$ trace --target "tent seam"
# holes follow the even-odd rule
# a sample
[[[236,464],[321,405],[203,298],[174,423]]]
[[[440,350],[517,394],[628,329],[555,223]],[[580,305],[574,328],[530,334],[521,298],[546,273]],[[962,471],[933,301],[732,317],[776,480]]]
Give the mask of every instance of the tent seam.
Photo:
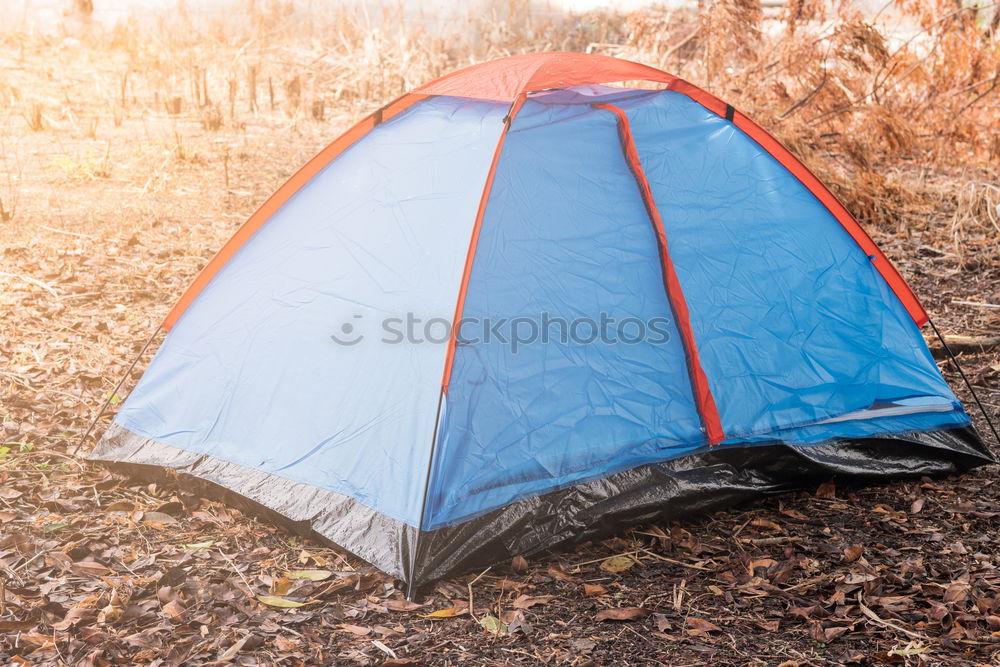
[[[459,328],[479,238],[496,171],[503,149],[506,137],[515,117],[525,102],[527,96],[521,95],[513,102],[503,120],[504,124],[492,157],[490,167],[486,177],[471,234],[450,333],[432,439],[414,546],[411,557],[415,568],[416,557],[425,517],[435,455],[442,409],[445,404],[445,398],[450,380]]]
[[[596,103],[594,108],[612,112],[616,118],[621,149],[625,161],[632,173],[648,216],[655,232],[664,288],[681,340],[687,363],[689,377],[696,408],[702,422],[709,445],[714,446],[726,439],[719,412],[707,376],[701,363],[682,286],[670,257],[664,224],[643,169],[631,132],[628,117],[624,110],[614,105]]]

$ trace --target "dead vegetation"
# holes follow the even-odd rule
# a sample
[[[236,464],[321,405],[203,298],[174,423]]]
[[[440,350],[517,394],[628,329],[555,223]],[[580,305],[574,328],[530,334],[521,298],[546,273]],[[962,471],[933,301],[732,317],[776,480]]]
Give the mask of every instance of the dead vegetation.
[[[204,130],[237,132],[263,117],[295,127],[306,120],[325,121],[328,110],[354,117],[432,78],[473,62],[526,51],[569,50],[607,53],[655,65],[705,87],[745,111],[787,143],[836,190],[851,210],[866,223],[897,226],[900,206],[938,206],[941,194],[921,188],[926,169],[950,175],[982,169],[972,179],[987,185],[992,177],[989,167],[1000,161],[1000,134],[994,130],[1000,109],[1000,59],[995,32],[996,6],[975,1],[958,5],[950,0],[889,0],[876,15],[863,15],[852,2],[796,0],[765,16],[756,0],[710,2],[702,13],[687,9],[648,9],[624,15],[605,11],[571,15],[537,7],[527,0],[488,1],[482,10],[443,18],[400,7],[372,14],[352,7],[302,14],[288,1],[234,3],[240,11],[208,16],[188,10],[184,3],[152,20],[120,22],[109,30],[88,26],[60,36],[5,32],[0,39],[17,56],[12,68],[49,79],[41,88],[13,73],[0,86],[10,117],[39,133],[56,122],[92,139],[127,120],[167,116],[180,123],[196,119]],[[995,203],[996,191],[981,190],[978,197],[955,201],[963,211]]]
[[[845,4],[792,0],[776,15],[747,0],[711,2],[701,14],[687,9],[567,15],[513,0],[447,19],[395,10],[376,15],[344,10],[303,15],[286,2],[257,0],[216,18],[183,8],[104,27],[69,23],[57,35],[8,29],[0,34],[0,494],[0,658],[5,661],[56,664],[331,663],[699,664],[886,662],[903,664],[996,662],[999,626],[996,488],[990,470],[955,480],[908,482],[867,490],[825,488],[673,526],[649,527],[576,553],[442,583],[424,608],[403,603],[395,584],[360,564],[172,488],[124,482],[69,455],[103,398],[120,403],[113,386],[187,283],[248,214],[292,172],[357,117],[423,81],[476,61],[530,50],[588,50],[639,60],[674,72],[724,98],[774,132],[837,192],[903,272],[943,331],[977,341],[959,350],[967,374],[996,420],[1000,415],[1000,354],[982,345],[1000,330],[999,58],[994,6],[976,10],[937,0],[890,3],[874,22]],[[968,393],[943,359],[942,368],[971,410]],[[267,595],[304,606],[274,607]]]

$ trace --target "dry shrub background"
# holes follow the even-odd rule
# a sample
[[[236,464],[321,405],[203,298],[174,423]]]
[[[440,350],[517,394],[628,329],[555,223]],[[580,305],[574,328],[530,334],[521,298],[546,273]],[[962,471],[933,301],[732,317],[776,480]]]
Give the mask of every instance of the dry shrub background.
[[[892,222],[892,208],[917,193],[894,178],[883,162],[907,161],[930,168],[987,166],[1000,160],[998,13],[994,5],[964,7],[954,0],[890,0],[874,17],[847,0],[791,0],[768,20],[755,0],[720,0],[695,9],[647,9],[626,14],[603,10],[576,15],[540,9],[527,0],[500,0],[447,19],[398,8],[372,14],[352,6],[304,15],[288,0],[243,0],[224,15],[206,18],[183,4],[149,21],[128,20],[109,30],[68,28],[73,38],[4,33],[4,47],[17,49],[23,60],[31,53],[58,53],[70,76],[85,66],[96,87],[83,98],[65,97],[54,110],[25,90],[0,84],[0,93],[34,130],[43,128],[48,114],[107,117],[116,124],[140,111],[196,114],[207,130],[236,125],[249,114],[284,114],[322,119],[335,110],[356,115],[456,67],[515,53],[548,50],[596,51],[644,62],[677,74],[721,96],[769,128],[836,186],[858,216],[879,223]],[[886,16],[905,26],[902,37],[885,35],[872,23]]]
[[[996,225],[995,204],[1000,201],[989,167],[1000,163],[1000,53],[996,6],[952,0],[889,0],[876,15],[864,14],[850,0],[792,0],[767,18],[756,0],[703,1],[701,9],[647,9],[627,14],[605,11],[573,14],[541,9],[527,0],[494,0],[463,15],[431,16],[398,7],[373,14],[353,6],[305,14],[283,0],[234,0],[231,12],[205,17],[182,3],[150,20],[131,19],[109,30],[86,27],[86,17],[65,27],[67,38],[8,32],[2,35],[3,47],[17,52],[23,64],[44,56],[63,95],[50,100],[0,80],[0,100],[33,129],[42,130],[51,116],[81,124],[92,137],[100,124],[146,115],[195,116],[205,130],[240,129],[249,117],[286,115],[293,125],[308,117],[320,122],[339,112],[357,116],[425,81],[464,65],[516,53],[546,50],[595,51],[640,61],[668,70],[719,95],[775,133],[826,180],[861,220],[881,225],[897,224],[896,209],[920,202],[939,207],[941,197],[982,212]],[[928,172],[898,174],[898,166],[922,168],[938,176],[951,170],[986,169],[970,177],[982,185],[962,194],[928,186]],[[885,35],[872,24],[891,15],[893,24],[905,26],[899,35]],[[94,82],[85,94],[67,94],[77,78]]]

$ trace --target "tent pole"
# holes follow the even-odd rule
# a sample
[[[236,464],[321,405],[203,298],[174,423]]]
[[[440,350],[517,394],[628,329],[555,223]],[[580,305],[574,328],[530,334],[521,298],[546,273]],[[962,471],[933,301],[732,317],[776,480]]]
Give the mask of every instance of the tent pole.
[[[416,529],[416,536],[410,554],[409,580],[407,584],[407,600],[413,601],[417,592],[413,580],[415,571],[420,538],[424,521],[429,487],[433,464],[444,393],[444,387],[442,386],[439,395],[430,453],[429,453],[419,520]]]
[[[503,125],[493,155],[489,171],[487,174],[472,231],[461,284],[457,298],[443,374],[431,449],[425,482],[419,522],[413,548],[410,555],[410,579],[407,583],[407,600],[414,601],[416,589],[412,581],[416,566],[418,548],[424,522],[426,507],[443,400],[450,381],[454,355],[458,345],[465,299],[473,262],[475,258],[478,236],[484,217],[495,173],[503,148],[506,136],[513,122],[514,118],[526,101],[528,92],[522,90],[512,101],[507,113],[503,119]]]
[[[116,395],[124,383],[130,376],[138,362],[143,356],[153,341],[163,328],[161,323],[146,341],[142,348],[133,360],[126,371],[115,386],[113,390],[109,393],[100,410],[90,423],[88,428],[78,442],[76,447],[72,453],[74,457],[90,435]]]
[[[996,427],[963,370],[956,357],[948,345],[932,319],[928,317],[928,321],[951,360],[979,408],[997,443],[1000,447],[1000,437]]]

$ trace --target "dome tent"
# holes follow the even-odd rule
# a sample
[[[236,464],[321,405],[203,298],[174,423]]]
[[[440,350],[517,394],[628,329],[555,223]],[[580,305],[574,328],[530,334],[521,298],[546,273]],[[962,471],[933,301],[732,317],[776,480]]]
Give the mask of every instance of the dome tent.
[[[169,334],[90,458],[146,473],[173,469],[194,484],[331,541],[417,588],[437,578],[600,535],[629,523],[723,506],[761,494],[806,487],[834,476],[873,479],[960,471],[991,460],[919,333],[928,315],[887,258],[827,189],[768,133],[723,101],[660,70],[604,56],[545,52],[506,58],[457,71],[404,95],[363,120],[305,165],[254,214],[202,271],[163,322]],[[656,90],[602,85],[635,79],[663,84]]]

